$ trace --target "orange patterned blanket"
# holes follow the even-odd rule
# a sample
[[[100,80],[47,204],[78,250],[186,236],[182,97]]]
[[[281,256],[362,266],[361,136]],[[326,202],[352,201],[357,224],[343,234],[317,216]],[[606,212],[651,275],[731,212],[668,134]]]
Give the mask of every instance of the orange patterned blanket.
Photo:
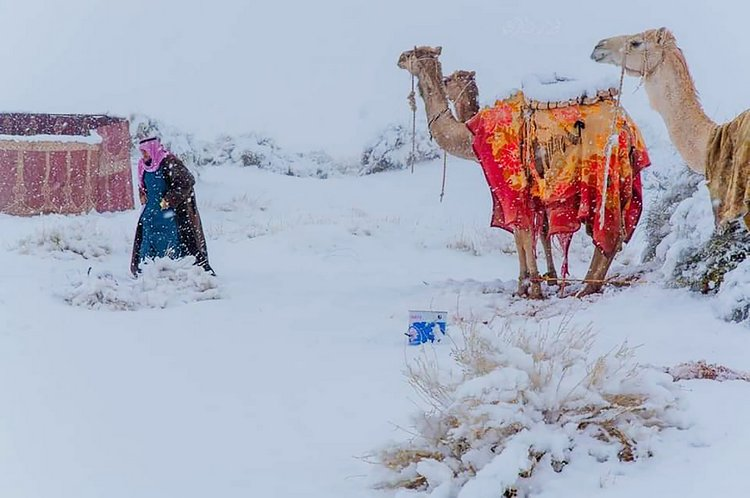
[[[474,136],[473,147],[485,174],[493,199],[492,225],[511,231],[515,228],[531,229],[537,235],[546,214],[549,222],[549,234],[560,238],[565,248],[573,233],[585,224],[597,247],[608,256],[618,251],[618,240],[629,241],[642,212],[642,192],[640,171],[651,163],[639,131],[624,110],[620,110],[615,126],[617,141],[611,148],[604,219],[600,227],[600,217],[603,200],[602,189],[605,177],[607,144],[611,134],[613,114],[616,108],[613,100],[605,99],[589,105],[571,105],[554,109],[535,109],[527,103],[523,94],[519,92],[509,98],[496,102],[495,106],[485,108],[466,123]]]

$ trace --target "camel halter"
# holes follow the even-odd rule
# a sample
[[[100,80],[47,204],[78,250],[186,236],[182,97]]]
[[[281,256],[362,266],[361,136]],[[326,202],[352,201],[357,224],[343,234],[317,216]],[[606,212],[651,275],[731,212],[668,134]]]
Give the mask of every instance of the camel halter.
[[[413,70],[413,65],[414,59],[409,59],[409,66],[411,77],[411,90],[407,97],[408,102],[412,113],[412,151],[408,161],[411,168],[411,173],[414,173],[414,164],[416,156],[416,115],[417,109],[415,91],[415,76]],[[449,111],[449,107],[447,107],[433,117],[428,122],[428,129],[431,135],[431,125],[447,111]],[[426,60],[431,59],[431,57],[422,57],[415,60]],[[415,56],[417,51],[417,47],[415,45],[414,50]]]
[[[415,76],[413,70],[413,58],[409,62],[411,78],[411,90],[407,97],[410,109],[412,113],[412,150],[408,162],[410,166],[411,173],[414,174],[414,166],[416,155],[416,115],[417,109],[415,91]],[[445,190],[447,171],[447,153],[444,149],[443,154],[443,168],[442,175],[441,190],[439,198],[441,203],[445,194]],[[427,125],[432,140],[431,125],[446,113],[450,111],[449,106],[441,111],[430,119]],[[468,82],[459,93],[457,98],[461,96],[469,85]],[[416,60],[423,60],[430,59],[429,57],[425,57]],[[414,52],[416,54],[417,48],[415,45]]]

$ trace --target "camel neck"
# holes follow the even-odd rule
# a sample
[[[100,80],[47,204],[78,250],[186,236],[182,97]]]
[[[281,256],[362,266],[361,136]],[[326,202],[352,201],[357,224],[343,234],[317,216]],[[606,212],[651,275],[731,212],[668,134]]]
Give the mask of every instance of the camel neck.
[[[430,107],[435,107],[438,109],[428,109],[428,119],[436,113],[429,111],[433,110],[439,112],[448,107],[448,99],[443,85],[442,76],[442,67],[440,61],[436,59],[429,59],[422,62],[421,69],[418,76],[418,86],[421,94],[426,105]]]
[[[420,69],[417,75],[419,90],[424,102],[429,127],[433,137],[440,147],[450,155],[476,161],[472,146],[472,135],[466,126],[462,123],[458,122],[450,111],[448,99],[444,87],[441,63],[436,59],[429,59],[420,62]]]
[[[652,108],[660,114],[664,120],[672,142],[691,170],[705,175],[705,161],[709,137],[716,125],[705,113],[701,105],[691,76],[679,48],[675,47],[666,51],[663,62],[646,78],[644,83]]]

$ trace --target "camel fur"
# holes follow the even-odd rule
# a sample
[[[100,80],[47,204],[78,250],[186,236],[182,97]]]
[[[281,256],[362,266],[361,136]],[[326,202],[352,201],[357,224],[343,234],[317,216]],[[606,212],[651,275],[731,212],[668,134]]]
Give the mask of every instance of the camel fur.
[[[748,184],[748,176],[750,165],[750,117],[746,111],[724,125],[718,125],[706,115],[700,103],[695,85],[682,51],[677,45],[674,35],[666,27],[629,35],[616,36],[602,40],[594,47],[591,58],[597,62],[624,67],[625,72],[632,76],[641,77],[651,105],[663,118],[673,144],[691,170],[706,176],[717,225],[722,226],[743,216],[746,225],[750,230],[750,188]]]

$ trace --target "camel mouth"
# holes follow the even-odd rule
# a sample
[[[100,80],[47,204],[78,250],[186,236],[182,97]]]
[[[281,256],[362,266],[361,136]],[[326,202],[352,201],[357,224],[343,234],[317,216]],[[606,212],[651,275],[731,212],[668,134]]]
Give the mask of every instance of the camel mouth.
[[[590,56],[590,58],[596,62],[601,63],[614,63],[612,56],[612,52],[606,46],[606,41],[601,39],[594,48]]]
[[[613,63],[612,56],[610,51],[598,46],[591,52],[590,58],[596,62],[601,63]]]
[[[411,54],[407,52],[408,53],[403,53],[399,58],[397,65],[400,69],[407,69],[407,63],[408,59]]]

